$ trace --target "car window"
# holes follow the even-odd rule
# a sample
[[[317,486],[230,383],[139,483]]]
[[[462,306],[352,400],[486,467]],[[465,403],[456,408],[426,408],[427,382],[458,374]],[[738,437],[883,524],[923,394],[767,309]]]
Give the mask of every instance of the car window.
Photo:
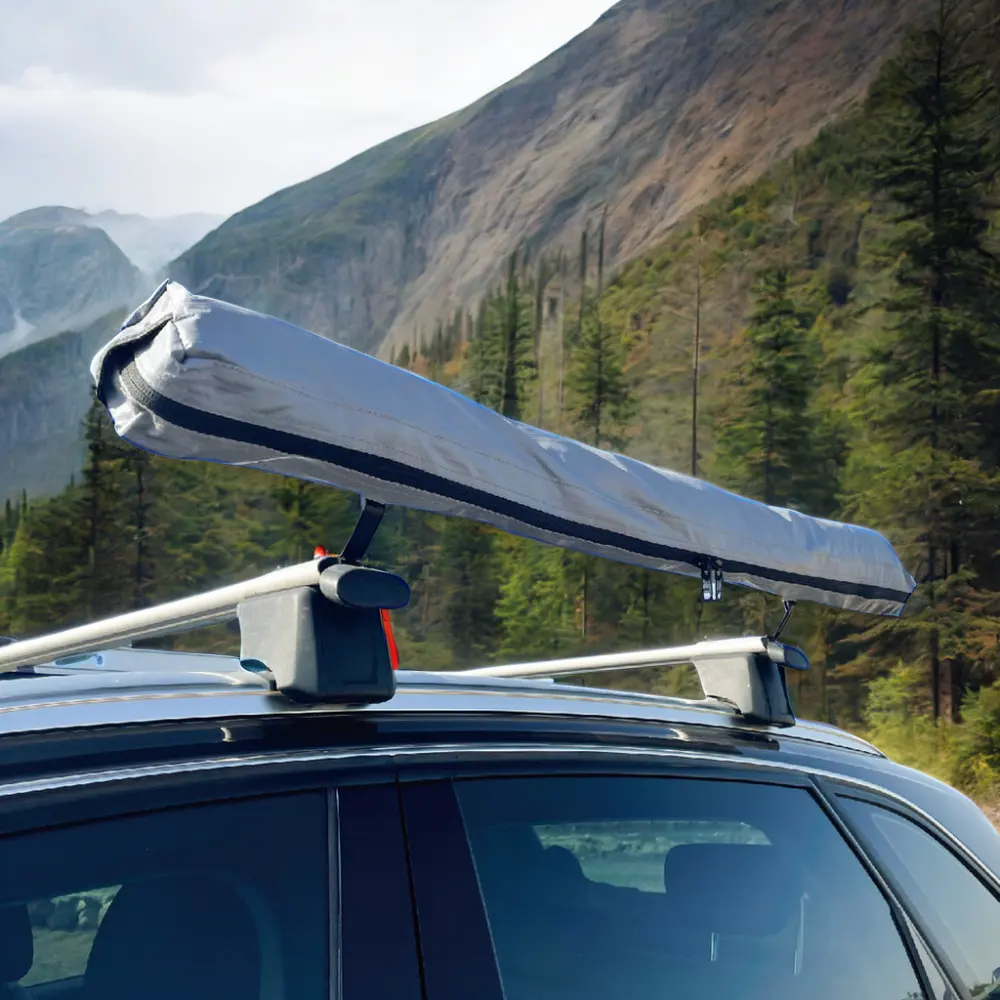
[[[934,1000],[955,1000],[955,995],[945,980],[935,960],[922,939],[918,930],[907,920],[907,928],[913,939],[920,960],[927,975],[927,979]]]
[[[900,1000],[924,995],[887,902],[808,790],[760,784],[666,778],[553,777],[461,781],[456,788],[507,1000],[588,1000],[726,996],[728,1000]]]
[[[8,836],[0,840],[0,994],[23,986],[33,996],[115,1000],[142,996],[145,1000],[272,1000],[325,998],[328,984],[328,905],[326,797],[320,792],[160,811]]]
[[[21,984],[28,986],[65,980],[83,976],[92,946],[99,926],[120,886],[93,888],[67,895],[32,900],[26,905],[31,927],[33,951],[33,964]]]
[[[556,847],[572,853],[587,878],[593,882],[638,889],[645,892],[664,893],[664,864],[666,854],[674,847],[685,844],[769,844],[763,832],[741,822],[732,821],[650,820],[612,821],[543,825],[533,828],[544,848]]]
[[[1000,902],[975,874],[946,846],[915,823],[897,813],[865,801],[846,797],[841,800],[852,822],[857,825],[883,869],[893,877],[974,996],[1000,993]]]

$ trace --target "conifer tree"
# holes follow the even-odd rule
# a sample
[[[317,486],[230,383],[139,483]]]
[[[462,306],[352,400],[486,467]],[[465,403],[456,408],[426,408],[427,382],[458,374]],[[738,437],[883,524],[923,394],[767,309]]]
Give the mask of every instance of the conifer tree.
[[[95,395],[85,419],[86,462],[84,468],[80,504],[82,519],[87,531],[86,590],[91,618],[95,618],[127,608],[131,605],[132,583],[128,555],[134,535],[132,520],[129,515],[126,461],[131,448],[115,434],[106,411]]]
[[[534,334],[532,320],[532,305],[530,299],[523,294],[517,271],[518,254],[514,252],[509,259],[507,282],[504,295],[503,312],[503,360],[502,393],[500,411],[502,415],[518,421],[522,418],[527,386],[536,374],[534,359]]]
[[[582,326],[578,342],[573,352],[568,379],[570,401],[576,433],[593,447],[619,449],[623,446],[625,430],[634,410],[631,387],[625,372],[625,353],[621,338],[602,321],[600,294],[603,290],[604,252],[604,221],[602,217],[598,245],[598,294],[591,299],[583,289],[581,303]],[[589,633],[591,612],[590,559],[582,558],[581,630],[585,639]]]
[[[17,522],[17,515],[9,497],[5,499],[5,506],[3,527],[3,531],[0,535],[0,554],[9,546],[13,539],[16,530]]]
[[[533,326],[534,344],[534,366],[538,384],[537,416],[536,420],[537,426],[542,427],[544,422],[545,395],[541,369],[542,351],[542,338],[544,323],[544,308],[546,288],[553,275],[553,270],[546,256],[540,256],[536,268],[534,279],[534,322]]]
[[[899,57],[888,66],[883,85],[887,105],[880,124],[884,140],[876,159],[876,188],[891,202],[893,227],[888,246],[893,285],[885,302],[886,324],[855,383],[859,422],[865,427],[868,449],[853,462],[853,508],[891,531],[923,585],[914,605],[918,613],[893,634],[894,644],[909,636],[907,657],[926,664],[934,716],[955,719],[970,671],[996,671],[987,636],[997,630],[1000,485],[1000,410],[995,392],[1000,380],[1000,268],[986,201],[997,174],[997,92],[978,50],[976,10],[962,0],[937,0],[930,22],[910,35]]]
[[[816,355],[809,337],[810,320],[792,298],[786,269],[779,267],[762,271],[755,286],[755,304],[749,325],[737,346],[742,358],[737,379],[720,410],[715,469],[715,476],[725,485],[768,504],[818,512],[817,494],[824,488],[817,481],[819,458],[817,451],[819,426],[809,409],[816,384]]]
[[[500,541],[502,552],[500,579],[500,596],[496,612],[503,629],[499,653],[506,658],[527,658],[553,656],[569,653],[576,648],[575,635],[579,633],[576,604],[579,593],[579,558],[564,550],[505,535]]]
[[[532,299],[523,292],[517,270],[517,254],[512,254],[508,261],[507,280],[501,289],[489,296],[481,303],[475,338],[470,349],[468,383],[470,396],[484,405],[514,419],[520,419],[529,388],[536,374],[533,357]]]
[[[581,340],[573,352],[567,379],[570,406],[576,431],[584,441],[599,448],[620,448],[623,441],[623,434],[634,409],[631,388],[625,369],[624,349],[619,336],[602,322],[599,301],[591,300],[586,308]]]
[[[487,662],[496,652],[499,634],[496,606],[499,598],[500,574],[496,550],[497,532],[481,524],[448,518],[442,528],[436,574],[442,597],[442,624],[457,665],[474,666],[476,661]]]

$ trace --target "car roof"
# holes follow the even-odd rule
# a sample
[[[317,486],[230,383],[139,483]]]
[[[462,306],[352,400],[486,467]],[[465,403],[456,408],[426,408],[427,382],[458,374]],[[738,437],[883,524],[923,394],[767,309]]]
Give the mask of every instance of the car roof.
[[[704,726],[732,732],[779,733],[783,739],[797,739],[881,757],[880,751],[860,737],[829,725],[799,720],[793,726],[771,727],[748,723],[735,708],[715,699],[694,700],[536,679],[471,676],[458,672],[398,670],[396,695],[382,704],[354,707],[298,704],[275,690],[268,676],[245,669],[236,657],[214,654],[124,648],[67,657],[39,667],[0,675],[0,733],[32,733],[97,726],[250,717],[341,713],[495,715],[517,717],[590,719]]]

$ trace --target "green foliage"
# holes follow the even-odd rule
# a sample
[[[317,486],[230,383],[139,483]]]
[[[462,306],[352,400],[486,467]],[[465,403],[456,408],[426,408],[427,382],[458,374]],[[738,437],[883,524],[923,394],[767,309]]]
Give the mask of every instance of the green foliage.
[[[749,326],[735,345],[741,361],[717,419],[716,476],[723,482],[769,504],[818,512],[827,506],[831,491],[828,465],[819,453],[826,445],[812,403],[817,387],[818,348],[809,335],[812,319],[792,298],[787,269],[780,267],[763,271],[754,287],[755,303]]]
[[[955,781],[955,759],[953,731],[927,715],[919,698],[914,692],[919,690],[921,678],[919,669],[899,663],[889,675],[872,681],[869,687],[866,718],[868,738],[896,761],[923,771],[945,781]]]
[[[527,394],[536,374],[533,319],[534,303],[531,295],[526,294],[517,271],[517,253],[509,258],[507,279],[503,288],[485,299],[481,305],[469,357],[469,393],[476,401],[513,419],[519,419],[526,405]]]
[[[963,706],[963,725],[955,729],[954,745],[956,758],[954,772],[954,781],[967,791],[981,799],[995,801],[1000,793],[1000,681],[970,693]]]
[[[500,546],[500,597],[497,607],[497,615],[504,628],[499,652],[502,659],[531,659],[565,655],[578,648],[580,631],[578,616],[582,578],[581,558],[564,550],[545,547],[522,539],[504,537]]]
[[[500,565],[496,554],[498,534],[494,530],[479,524],[449,519],[442,528],[440,554],[435,567],[444,602],[443,615],[444,632],[449,636],[455,663],[468,666],[488,662],[495,656],[500,632],[497,608],[500,592]]]
[[[1000,380],[1000,268],[987,200],[1000,165],[992,139],[998,123],[996,94],[985,66],[976,59],[976,24],[965,1],[941,0],[931,21],[908,39],[899,58],[889,64],[879,84],[881,142],[872,155],[874,191],[888,200],[888,228],[877,258],[891,280],[881,303],[884,319],[870,340],[853,382],[853,415],[865,448],[854,448],[845,477],[851,507],[892,533],[923,586],[914,604],[916,613],[893,632],[888,642],[928,670],[933,714],[957,718],[967,681],[992,675],[998,667],[994,638],[998,608],[1000,531],[995,512],[1000,508],[1000,416],[993,393]]]
[[[625,356],[620,337],[602,320],[599,303],[584,296],[582,329],[579,342],[573,351],[568,378],[569,399],[574,425],[580,438],[596,447],[621,448],[623,441],[623,432],[634,412],[631,388],[624,369]]]

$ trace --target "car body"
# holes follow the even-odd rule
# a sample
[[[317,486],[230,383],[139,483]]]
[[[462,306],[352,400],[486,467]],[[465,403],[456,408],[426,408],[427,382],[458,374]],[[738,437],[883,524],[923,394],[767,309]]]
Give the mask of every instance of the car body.
[[[679,997],[966,997],[990,992],[1000,960],[1000,839],[977,806],[951,788],[890,761],[862,739],[823,724],[772,726],[750,723],[730,706],[534,680],[399,671],[397,693],[386,703],[352,707],[296,702],[231,657],[117,648],[5,674],[0,689],[0,990],[25,998],[395,998],[419,1000]]]

